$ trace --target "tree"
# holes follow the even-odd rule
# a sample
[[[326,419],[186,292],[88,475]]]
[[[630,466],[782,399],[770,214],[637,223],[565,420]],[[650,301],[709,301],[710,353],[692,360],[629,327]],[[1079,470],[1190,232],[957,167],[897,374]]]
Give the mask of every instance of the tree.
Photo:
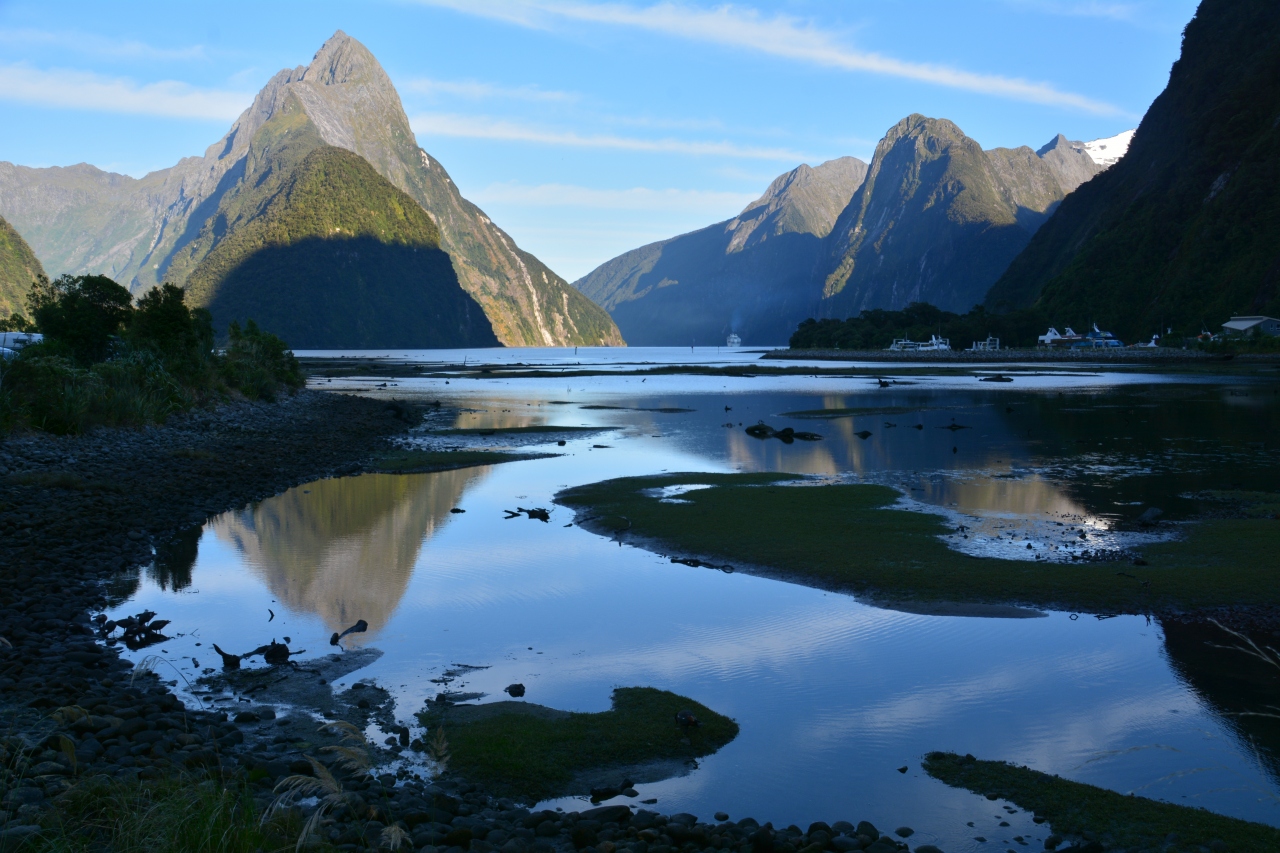
[[[211,316],[206,309],[191,309],[184,303],[185,289],[166,283],[160,287],[152,289],[139,300],[129,321],[126,338],[133,348],[152,352],[159,357],[169,370],[189,384],[208,364],[215,343]]]
[[[78,363],[85,366],[106,360],[110,354],[112,341],[130,319],[133,309],[129,291],[108,277],[95,275],[74,276],[64,275],[51,282],[45,275],[37,279],[28,298],[28,304],[37,326],[48,342],[65,348]]]

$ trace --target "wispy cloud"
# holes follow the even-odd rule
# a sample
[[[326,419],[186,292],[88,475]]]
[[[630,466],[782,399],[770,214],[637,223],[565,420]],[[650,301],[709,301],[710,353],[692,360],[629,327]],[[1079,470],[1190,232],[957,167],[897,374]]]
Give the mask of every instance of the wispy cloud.
[[[758,194],[688,189],[656,189],[641,187],[622,189],[607,189],[554,183],[535,185],[507,182],[492,184],[471,195],[473,200],[485,204],[501,204],[540,207],[555,206],[613,210],[702,212],[715,213],[738,210],[755,200]]]
[[[620,3],[588,3],[577,0],[417,0],[422,3],[529,27],[548,29],[556,19],[634,28],[668,36],[742,49],[817,66],[884,75],[1026,102],[1070,108],[1101,115],[1117,115],[1125,112],[1114,105],[1056,88],[1052,84],[999,75],[979,73],[942,65],[906,61],[872,52],[860,51],[841,43],[835,34],[787,15],[765,16],[755,10],[726,5],[706,9],[666,1],[643,7]]]
[[[570,103],[578,101],[581,96],[576,93],[543,89],[535,85],[507,86],[472,80],[449,81],[426,78],[413,78],[400,84],[402,89],[427,95],[446,95],[475,101],[497,99],[503,99],[532,102],[549,102]]]
[[[625,150],[641,152],[717,156],[799,163],[806,159],[805,154],[782,148],[746,146],[727,141],[702,141],[667,138],[651,139],[605,134],[582,134],[575,131],[546,129],[492,117],[438,113],[422,113],[410,118],[414,133],[430,136],[442,136],[526,142],[565,147]]]
[[[1072,0],[1004,0],[1011,6],[1026,8],[1048,14],[1059,16],[1101,18],[1127,22],[1136,22],[1139,18],[1140,8],[1136,3],[1116,2],[1099,2],[1099,0],[1087,0],[1087,2],[1072,2]]]
[[[237,92],[199,88],[177,81],[164,81],[142,84],[123,78],[111,78],[88,72],[62,69],[44,70],[21,64],[0,65],[0,100],[52,107],[70,108],[112,113],[150,115],[179,118],[233,120],[252,102],[253,93]]]
[[[107,58],[167,61],[198,60],[207,58],[206,49],[200,45],[177,47],[158,47],[134,40],[114,39],[95,34],[67,31],[51,31],[23,28],[0,28],[0,45],[59,47],[73,52]]]

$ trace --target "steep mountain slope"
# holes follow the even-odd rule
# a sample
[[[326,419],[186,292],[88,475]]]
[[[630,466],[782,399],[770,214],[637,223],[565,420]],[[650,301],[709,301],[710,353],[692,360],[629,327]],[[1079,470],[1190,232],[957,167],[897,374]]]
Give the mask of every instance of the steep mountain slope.
[[[1066,195],[1099,170],[1080,143],[1070,143],[1061,135],[1038,152],[1026,147],[985,151],[950,121],[929,118],[916,114],[902,120],[880,141],[861,189],[841,215],[830,236],[821,316],[846,317],[870,308],[901,308],[913,302],[928,302],[943,309],[963,313],[982,300],[994,282]]]
[[[292,170],[273,169],[269,175],[246,172],[255,191],[242,193],[241,208],[253,206],[255,214],[229,224],[226,234],[186,278],[190,303],[209,307],[217,328],[251,318],[282,336],[297,348],[436,348],[498,345],[489,323],[476,301],[460,287],[447,254],[439,249],[439,232],[425,210],[379,175],[367,161],[344,149],[328,146],[312,149]]]
[[[986,303],[997,311],[1038,303],[1052,316],[1074,321],[1094,319],[1123,336],[1144,336],[1170,325],[1194,334],[1202,323],[1214,329],[1232,313],[1280,313],[1280,5],[1271,0],[1204,0],[1185,30],[1181,57],[1173,66],[1167,87],[1148,109],[1124,158],[1067,199],[993,287]]]
[[[43,274],[43,269],[39,261],[28,245],[13,227],[0,216],[0,319],[8,319],[13,312],[27,314],[25,302],[31,284],[37,276]]]
[[[461,195],[441,165],[418,147],[396,91],[381,66],[363,45],[339,31],[322,46],[310,65],[276,73],[226,135],[199,158],[186,158],[173,167],[136,180],[81,165],[64,169],[32,169],[0,163],[0,214],[9,216],[30,239],[37,253],[56,271],[102,272],[127,283],[138,293],[163,280],[181,284],[198,263],[200,252],[212,250],[222,236],[217,223],[223,200],[244,181],[257,134],[278,114],[291,114],[293,132],[306,136],[314,146],[327,145],[352,151],[369,161],[384,178],[416,200],[433,218],[463,286],[482,306],[501,342],[508,345],[621,344],[621,335],[605,313],[525,251]]]
[[[608,310],[632,345],[680,345],[721,343],[733,331],[752,344],[785,343],[798,322],[811,314],[820,294],[811,271],[821,252],[821,242],[862,181],[868,167],[862,161],[847,156],[812,168],[804,165],[775,179],[764,194],[736,217],[689,234],[641,247],[608,261],[573,285]]]

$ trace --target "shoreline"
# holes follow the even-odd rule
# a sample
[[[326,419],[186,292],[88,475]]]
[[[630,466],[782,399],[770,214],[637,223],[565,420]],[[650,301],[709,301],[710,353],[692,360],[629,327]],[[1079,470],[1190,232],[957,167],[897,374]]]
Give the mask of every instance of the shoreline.
[[[761,360],[819,360],[896,363],[908,362],[955,363],[996,363],[1007,364],[1030,363],[1067,363],[1095,365],[1140,364],[1206,364],[1243,362],[1248,363],[1280,363],[1280,353],[1247,353],[1228,356],[1200,351],[1165,348],[1121,348],[1081,350],[1029,348],[974,352],[961,350],[910,352],[898,352],[885,350],[779,349],[764,353]]]

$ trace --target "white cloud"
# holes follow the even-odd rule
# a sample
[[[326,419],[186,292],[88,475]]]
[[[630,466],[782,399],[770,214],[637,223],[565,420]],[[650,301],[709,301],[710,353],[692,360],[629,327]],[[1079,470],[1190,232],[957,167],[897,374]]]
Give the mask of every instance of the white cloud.
[[[157,47],[137,41],[114,39],[94,34],[65,31],[49,31],[20,28],[16,29],[0,29],[0,42],[21,47],[42,46],[52,46],[79,53],[85,53],[107,58],[156,60],[163,61],[205,59],[206,49],[200,45],[181,47]]]
[[[1099,2],[1095,0],[1087,2],[1059,2],[1059,0],[1006,0],[1010,5],[1032,9],[1043,13],[1062,16],[1103,18],[1134,23],[1138,19],[1138,6],[1132,3]]]
[[[444,94],[471,100],[505,99],[534,102],[556,102],[569,103],[578,101],[581,97],[577,93],[549,90],[532,85],[527,85],[511,87],[471,80],[459,81],[448,81],[425,78],[413,78],[400,85],[402,89],[428,95]]]
[[[629,27],[674,37],[744,49],[818,66],[885,75],[1027,102],[1070,108],[1101,115],[1124,114],[1119,107],[1081,95],[1060,90],[1048,83],[967,71],[942,65],[906,61],[854,49],[840,43],[833,34],[786,15],[766,17],[754,10],[725,5],[707,9],[667,2],[641,7],[620,3],[587,3],[576,0],[418,0],[418,2],[534,28],[548,28],[555,19]]]
[[[233,120],[252,102],[253,93],[236,92],[198,88],[178,81],[164,81],[142,84],[123,78],[111,78],[88,72],[62,69],[42,70],[23,64],[0,65],[0,99],[43,106],[81,109],[113,113],[149,115],[181,118]]]
[[[759,193],[740,193],[720,191],[680,189],[656,189],[641,187],[625,189],[602,189],[575,185],[553,184],[529,185],[509,182],[492,184],[471,195],[472,200],[484,204],[504,204],[541,207],[554,206],[618,210],[696,212],[717,213],[739,210],[754,200]]]
[[[673,139],[648,139],[607,134],[581,134],[575,131],[545,129],[486,116],[473,116],[444,113],[423,113],[410,118],[414,133],[430,136],[443,136],[525,142],[568,147],[608,149],[693,155],[706,155],[798,163],[807,159],[804,154],[786,149],[740,145],[726,141],[704,141]]]

